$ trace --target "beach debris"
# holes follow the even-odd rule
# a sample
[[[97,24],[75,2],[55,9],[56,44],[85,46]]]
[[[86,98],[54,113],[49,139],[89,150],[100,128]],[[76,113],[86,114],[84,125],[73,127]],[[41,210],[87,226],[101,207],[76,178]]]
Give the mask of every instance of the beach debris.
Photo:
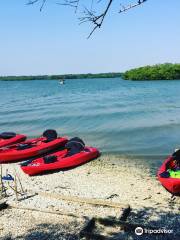
[[[143,200],[147,200],[152,198],[152,196],[150,195],[144,198],[143,199]]]
[[[11,208],[19,209],[27,211],[40,212],[49,214],[62,215],[68,216],[71,217],[79,218],[79,216],[77,215],[72,214],[68,212],[60,211],[56,211],[58,210],[54,211],[41,209],[33,207],[29,207],[21,206],[16,204],[10,203],[8,203],[8,207]]]
[[[16,206],[24,207],[31,207],[43,210],[43,209],[48,210],[52,210],[57,212],[57,209],[60,213],[64,209],[68,210],[69,209],[68,205],[71,205],[73,210],[72,209],[70,213],[76,214],[78,208],[82,209],[81,210],[79,216],[86,217],[91,217],[95,216],[99,217],[103,217],[111,215],[118,216],[123,213],[123,219],[126,218],[127,213],[131,212],[130,211],[130,206],[127,204],[120,203],[116,202],[111,202],[106,200],[100,199],[96,199],[86,198],[74,196],[66,196],[58,194],[46,192],[34,192],[29,190],[28,193],[31,194],[31,197],[35,197],[34,201],[35,205],[32,205],[32,202],[27,201],[26,202],[27,198],[22,199],[22,201],[18,201],[18,205]],[[51,208],[49,208],[49,202],[51,202]],[[9,202],[11,206],[14,202]],[[41,203],[42,202],[45,204],[41,205]],[[52,207],[52,203],[53,205],[55,207]],[[50,198],[50,200],[47,199]],[[35,204],[38,203],[37,205]]]
[[[113,194],[109,196],[105,199],[111,199],[115,197],[116,197],[120,196],[117,194]]]
[[[174,201],[176,198],[176,196],[172,194],[171,197],[171,201]]]
[[[86,198],[74,196],[67,196],[55,193],[39,192],[34,192],[30,190],[27,191],[43,197],[53,198],[55,199],[67,201],[79,203],[89,204],[92,205],[108,207],[115,208],[129,208],[129,206],[130,205],[121,203],[115,202],[113,202],[101,199],[90,198]]]

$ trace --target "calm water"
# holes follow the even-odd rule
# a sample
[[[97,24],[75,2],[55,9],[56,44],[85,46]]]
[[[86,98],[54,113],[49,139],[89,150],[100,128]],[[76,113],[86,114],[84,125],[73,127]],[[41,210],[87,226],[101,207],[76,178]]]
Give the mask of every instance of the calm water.
[[[65,85],[60,85],[58,81],[8,81],[10,82],[0,81],[0,131],[12,131],[24,133],[31,137],[39,135],[47,128],[54,128],[62,135],[67,135],[71,137],[78,136],[84,139],[86,143],[100,148],[102,152],[108,152],[131,155],[151,155],[156,156],[169,154],[176,148],[180,146],[180,81],[164,81],[140,82],[124,81],[120,79],[87,79],[85,80],[68,80]]]

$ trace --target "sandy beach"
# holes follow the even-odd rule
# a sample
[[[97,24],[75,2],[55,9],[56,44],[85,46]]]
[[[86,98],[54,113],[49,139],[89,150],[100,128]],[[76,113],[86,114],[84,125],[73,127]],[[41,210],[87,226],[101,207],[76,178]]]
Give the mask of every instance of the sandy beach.
[[[143,224],[147,226],[168,229],[173,230],[173,235],[167,235],[162,237],[170,237],[174,239],[178,238],[180,233],[178,228],[179,224],[179,197],[171,202],[171,195],[163,189],[157,180],[155,174],[153,175],[149,169],[142,166],[137,166],[137,163],[126,159],[118,159],[118,156],[108,155],[103,155],[97,159],[74,169],[38,176],[30,177],[22,172],[17,163],[3,165],[3,170],[8,169],[9,173],[13,174],[14,168],[22,182],[23,187],[31,197],[21,201],[16,202],[15,195],[8,198],[8,202],[22,208],[35,208],[43,211],[51,211],[59,213],[63,212],[66,215],[58,214],[45,213],[23,209],[7,209],[0,212],[1,216],[0,231],[1,235],[1,239],[40,239],[70,239],[78,239],[80,231],[84,224],[85,218],[97,216],[98,217],[105,217],[112,216],[118,218],[120,211],[112,208],[90,206],[86,204],[65,201],[54,198],[56,195],[106,200],[115,203],[129,204],[132,210],[127,220],[129,222]],[[120,236],[129,239],[136,239],[137,236],[133,233],[125,233],[121,232],[118,239],[121,239]],[[32,192],[37,192],[47,194],[47,196],[41,195],[37,195],[33,196]],[[117,160],[122,164],[115,164]],[[160,240],[160,235],[155,237]]]

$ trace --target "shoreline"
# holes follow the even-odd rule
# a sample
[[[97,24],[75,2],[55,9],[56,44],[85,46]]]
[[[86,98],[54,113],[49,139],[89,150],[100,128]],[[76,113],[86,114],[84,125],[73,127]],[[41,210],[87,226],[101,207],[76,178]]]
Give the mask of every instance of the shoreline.
[[[171,196],[160,184],[157,180],[155,175],[153,176],[150,169],[142,165],[142,166],[132,161],[130,162],[125,159],[119,159],[120,165],[112,162],[116,161],[117,156],[109,155],[102,155],[97,159],[76,168],[66,171],[62,171],[39,176],[29,177],[22,172],[17,163],[13,164],[7,164],[3,165],[3,169],[9,168],[9,172],[13,172],[14,166],[20,178],[23,186],[26,189],[47,193],[60,194],[64,196],[69,196],[107,200],[113,202],[118,202],[130,205],[132,211],[129,217],[129,221],[135,221],[141,223],[153,225],[160,227],[172,228],[175,231],[180,231],[177,229],[178,223],[179,205],[180,199],[176,198],[174,202],[171,202]],[[48,221],[47,217],[49,218],[48,214],[38,213],[33,213],[33,217],[28,211],[11,209],[12,210],[4,210],[2,215],[3,229],[1,233],[3,237],[7,236],[8,234],[17,237],[22,234],[26,235],[30,229],[38,227],[32,221],[32,216],[36,224],[44,224]],[[56,211],[63,208],[68,212],[73,214],[76,213],[81,215],[84,211],[81,204],[75,206],[71,203],[60,203],[52,199],[43,199],[39,196],[37,196],[20,202],[20,206],[33,207],[40,209],[53,209]],[[28,226],[23,226],[23,222],[20,220],[20,228],[17,222],[21,215],[21,211],[28,222]],[[97,213],[97,208],[90,209],[90,208],[86,206],[86,213],[90,216]],[[73,233],[79,231],[79,227],[75,224],[75,227],[72,223]],[[9,216],[13,216],[13,219],[8,223]],[[15,199],[14,197],[8,200],[13,203]],[[64,223],[68,220],[66,218],[60,223]],[[11,224],[15,226],[9,230]],[[42,214],[45,219],[40,219]],[[175,234],[180,234],[180,232],[174,232]],[[54,217],[54,219],[59,219],[59,217]],[[107,214],[103,209],[102,211]],[[25,229],[22,231],[19,229]],[[69,238],[61,238],[65,239]]]
[[[46,80],[56,80],[56,81],[64,79],[65,80],[69,80],[92,79],[101,78],[99,79],[110,78],[121,78],[121,73],[98,73],[93,74],[89,73],[90,74],[63,74],[57,75],[45,75],[21,76],[0,76],[0,81],[23,81]]]

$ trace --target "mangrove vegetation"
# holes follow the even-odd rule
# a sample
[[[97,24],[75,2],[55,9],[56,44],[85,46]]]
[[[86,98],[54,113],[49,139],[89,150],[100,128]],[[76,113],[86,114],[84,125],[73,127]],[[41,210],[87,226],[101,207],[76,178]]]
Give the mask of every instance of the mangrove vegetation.
[[[126,80],[167,80],[180,80],[180,64],[176,64],[166,63],[164,64],[159,64],[151,66],[147,66],[133,69],[129,70],[122,74],[122,78]]]
[[[121,73],[101,73],[93,74],[89,73],[87,74],[73,74],[55,75],[46,75],[28,76],[0,76],[0,80],[5,80],[9,81],[18,80],[50,80],[67,79],[81,79],[98,78],[116,78],[121,76]]]
[[[123,73],[117,72],[119,73],[100,73],[94,74],[90,73],[86,74],[69,74],[51,75],[47,75],[27,76],[0,76],[0,80],[8,81],[19,80],[52,80],[73,79],[83,79],[104,78],[121,78],[125,80],[134,80],[138,81],[151,80],[180,80],[180,64],[164,63],[166,64],[159,64],[151,66],[146,66],[133,69],[127,71]]]

